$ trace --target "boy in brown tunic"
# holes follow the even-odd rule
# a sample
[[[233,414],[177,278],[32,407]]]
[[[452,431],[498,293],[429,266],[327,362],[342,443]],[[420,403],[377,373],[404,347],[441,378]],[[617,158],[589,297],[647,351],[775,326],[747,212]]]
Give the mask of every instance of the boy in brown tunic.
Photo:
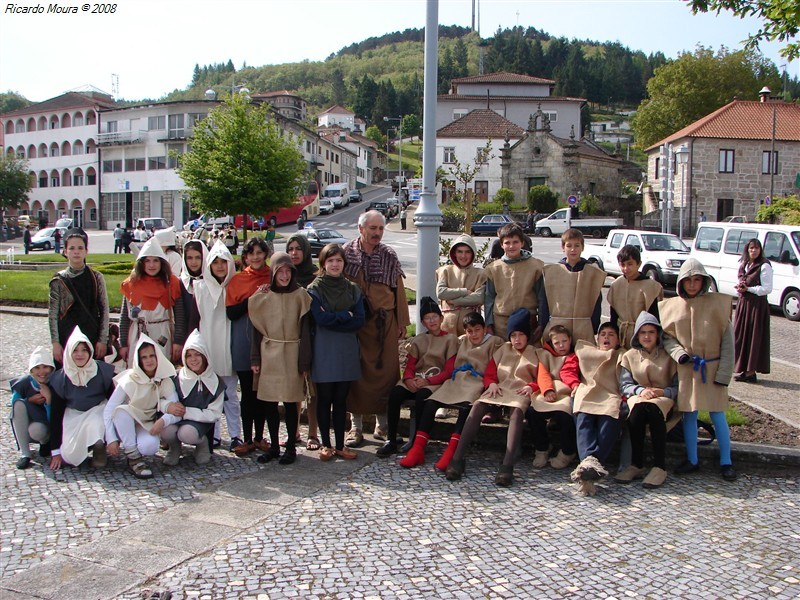
[[[443,329],[457,336],[464,335],[463,318],[471,312],[479,311],[484,303],[484,296],[486,284],[486,271],[473,265],[477,252],[475,243],[472,237],[466,234],[459,237],[453,241],[449,254],[452,264],[444,266],[438,270],[437,291],[437,297],[442,303],[442,308],[444,315]]]
[[[633,336],[634,325],[637,318],[642,311],[647,311],[658,319],[658,302],[663,299],[663,288],[660,283],[651,279],[640,272],[641,262],[641,255],[639,249],[632,245],[626,245],[621,248],[617,255],[618,264],[623,275],[615,279],[608,290],[607,299],[611,307],[610,321],[619,326],[621,344],[623,348],[630,349]]]
[[[597,337],[597,347],[583,340],[578,342],[576,350],[581,370],[581,383],[576,391],[573,409],[576,421],[578,451],[581,462],[571,475],[572,480],[578,482],[580,491],[584,495],[594,495],[596,491],[594,482],[608,474],[604,465],[620,433],[620,413],[621,397],[619,391],[619,363],[623,351],[619,348],[619,335],[616,325],[608,322],[600,326]]]
[[[420,300],[420,319],[428,331],[416,335],[408,345],[407,363],[401,379],[390,393],[388,411],[388,439],[376,453],[378,457],[384,458],[397,453],[397,433],[401,408],[404,402],[414,399],[414,416],[420,417],[427,399],[452,375],[458,346],[458,337],[442,329],[443,315],[437,303],[430,297],[426,296]]]

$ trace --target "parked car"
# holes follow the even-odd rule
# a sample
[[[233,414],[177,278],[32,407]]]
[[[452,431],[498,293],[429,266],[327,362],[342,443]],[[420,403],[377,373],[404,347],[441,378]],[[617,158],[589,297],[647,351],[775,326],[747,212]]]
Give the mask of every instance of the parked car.
[[[297,231],[297,234],[306,236],[310,244],[312,256],[318,256],[322,248],[327,245],[333,243],[344,245],[349,240],[341,235],[338,231],[331,229],[320,229],[308,228]]]
[[[400,211],[401,205],[400,207],[400,202],[397,196],[391,196],[386,201],[389,206],[391,216],[396,216]]]
[[[327,198],[331,200],[335,208],[340,208],[348,206],[350,202],[349,193],[350,191],[348,185],[343,183],[329,184],[324,192],[323,197]]]
[[[703,222],[699,224],[690,255],[701,262],[712,279],[714,287],[719,291],[733,296],[737,295],[735,287],[738,282],[739,259],[745,246],[750,239],[756,238],[762,243],[764,255],[771,263],[773,271],[773,290],[767,297],[770,305],[780,307],[785,317],[793,321],[800,321],[800,226],[723,222]]]
[[[138,218],[134,228],[138,228],[139,224],[143,224],[146,230],[149,231],[153,228],[156,230],[165,229],[169,228],[170,226],[164,218],[158,217],[152,217],[148,218]]]
[[[488,235],[492,236],[496,235],[498,229],[507,224],[514,223],[516,222],[510,216],[502,214],[490,214],[483,217],[478,221],[471,223],[471,236]]]
[[[567,219],[569,208],[562,208],[536,222],[536,233],[544,237],[563,234],[569,228],[579,229],[584,235],[599,238],[605,236],[613,229],[622,227],[624,223],[621,218],[607,217],[580,217]]]
[[[366,207],[365,212],[372,210],[376,210],[382,214],[387,220],[392,217],[391,210],[389,204],[385,201],[373,201]]]
[[[55,246],[54,234],[57,229],[61,231],[62,237],[67,230],[66,227],[49,227],[38,231],[32,236],[31,245],[32,249],[52,250]]]
[[[641,268],[642,273],[665,286],[674,286],[681,266],[686,260],[690,250],[676,235],[664,233],[637,230],[615,229],[610,232],[603,246],[587,245],[582,255],[586,259],[596,264],[610,275],[617,276],[621,275],[616,255],[623,246],[630,245],[637,247],[641,254],[642,263]]]
[[[74,220],[71,218],[64,217],[57,220],[54,226],[65,229],[69,229],[74,227]]]
[[[332,202],[329,198],[323,198],[325,197],[319,199],[319,203],[320,213],[326,215],[334,213],[334,206]]]
[[[361,202],[363,199],[362,193],[359,189],[355,189],[351,191],[350,191],[348,196],[350,202]]]
[[[722,222],[739,223],[746,223],[750,221],[747,216],[740,215],[738,216],[729,216],[724,218]]]

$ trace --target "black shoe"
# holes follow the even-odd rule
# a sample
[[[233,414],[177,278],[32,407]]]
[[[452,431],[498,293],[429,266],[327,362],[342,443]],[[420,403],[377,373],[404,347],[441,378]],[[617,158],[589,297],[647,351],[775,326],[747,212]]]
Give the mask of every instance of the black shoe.
[[[410,451],[413,446],[414,436],[411,436],[408,441],[400,447],[398,452],[401,454],[406,454]]]
[[[231,440],[230,447],[230,451],[233,452],[236,448],[240,446],[244,443],[241,439],[237,437],[233,437]]]
[[[398,448],[396,443],[391,441],[387,441],[377,450],[376,455],[381,458],[386,458],[398,452]]]
[[[504,487],[509,487],[512,485],[514,477],[513,476],[513,466],[505,465],[501,465],[495,478],[494,483],[499,486]]]
[[[280,456],[280,449],[278,448],[275,450],[271,449],[268,452],[261,455],[257,458],[257,462],[264,464],[269,462],[274,459],[278,459]]]
[[[700,470],[699,463],[695,464],[691,463],[688,459],[682,462],[673,472],[677,475],[684,475],[694,473]]]
[[[731,482],[736,480],[738,476],[737,472],[732,465],[721,465],[721,474],[724,480]]]
[[[51,450],[50,445],[49,443],[39,444],[39,453],[40,457],[50,457],[51,455]]]
[[[16,468],[20,470],[22,470],[26,469],[30,466],[31,462],[31,458],[29,457],[24,456],[19,458],[16,464]]]
[[[461,479],[465,471],[465,459],[458,460],[456,459],[452,459],[445,472],[445,476],[447,480],[452,481],[456,481]]]
[[[734,380],[738,382],[751,383],[757,383],[757,376],[754,372],[752,375],[747,375],[743,373],[735,376]]]
[[[212,444],[211,447],[213,449],[220,448],[221,446],[221,439],[219,438],[213,438]]]
[[[287,447],[278,462],[282,465],[288,465],[294,463],[296,459],[296,452],[295,448],[289,448]]]

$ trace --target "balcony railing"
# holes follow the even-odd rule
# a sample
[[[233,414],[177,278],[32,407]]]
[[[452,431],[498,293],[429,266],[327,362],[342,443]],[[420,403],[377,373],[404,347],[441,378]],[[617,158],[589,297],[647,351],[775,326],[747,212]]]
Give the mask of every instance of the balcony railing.
[[[98,144],[102,146],[130,144],[142,142],[145,139],[146,131],[140,130],[134,130],[130,131],[120,131],[116,132],[100,133],[98,137]]]

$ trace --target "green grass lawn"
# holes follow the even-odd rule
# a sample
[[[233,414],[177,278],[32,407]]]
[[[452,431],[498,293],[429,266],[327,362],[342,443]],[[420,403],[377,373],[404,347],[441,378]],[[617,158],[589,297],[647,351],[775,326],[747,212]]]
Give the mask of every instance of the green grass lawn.
[[[49,300],[49,282],[56,270],[43,270],[39,271],[0,271],[0,302],[29,303],[34,303],[43,307],[47,307]],[[111,311],[119,310],[122,302],[122,298],[119,287],[121,283],[130,273],[130,267],[123,273],[104,273]]]
[[[725,411],[727,423],[731,426],[740,426],[748,424],[748,419],[740,413],[734,407],[730,407]],[[711,419],[709,413],[704,411],[700,411],[697,418],[710,423]]]

